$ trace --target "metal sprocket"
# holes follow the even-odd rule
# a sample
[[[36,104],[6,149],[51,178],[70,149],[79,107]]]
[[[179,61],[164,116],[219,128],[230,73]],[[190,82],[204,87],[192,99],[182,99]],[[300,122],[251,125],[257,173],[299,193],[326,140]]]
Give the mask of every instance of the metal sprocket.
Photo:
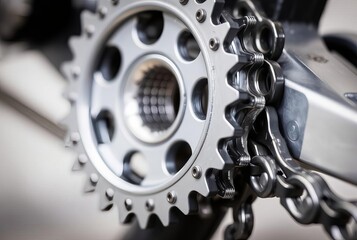
[[[245,134],[236,129],[226,116],[230,105],[234,102],[239,101],[241,93],[231,86],[236,74],[245,64],[254,62],[256,54],[249,58],[252,54],[243,56],[228,50],[240,30],[236,22],[230,21],[229,16],[222,17],[224,1],[175,1],[153,0],[138,1],[124,0],[119,1],[99,0],[97,14],[84,12],[82,16],[82,36],[71,39],[70,45],[74,55],[73,61],[64,65],[64,71],[69,81],[69,85],[66,95],[72,105],[71,112],[64,122],[68,127],[69,131],[67,145],[73,147],[79,154],[73,170],[83,170],[89,175],[85,191],[99,191],[101,198],[101,209],[106,210],[115,204],[118,206],[120,221],[125,223],[135,214],[142,229],[147,227],[150,217],[155,214],[166,227],[170,223],[172,208],[177,208],[186,215],[195,209],[196,201],[194,192],[206,197],[217,193],[218,189],[214,173],[221,171],[228,172],[234,165],[223,144],[224,140]],[[124,159],[116,159],[119,163],[119,173],[113,170],[104,155],[98,149],[99,141],[93,126],[92,111],[93,91],[98,71],[98,61],[105,45],[113,34],[118,29],[131,17],[143,11],[160,11],[164,13],[164,19],[169,15],[182,22],[184,27],[190,31],[196,40],[201,51],[200,56],[205,64],[206,76],[208,83],[207,113],[200,129],[199,138],[193,148],[191,157],[183,167],[171,177],[153,186],[142,186],[123,177],[122,172],[125,167]],[[152,53],[170,57],[168,50],[154,44],[150,45]],[[99,94],[99,98],[108,98],[114,102],[117,97],[109,88]],[[187,138],[198,129],[186,126],[185,132]],[[192,105],[187,103],[185,115],[192,111]],[[126,136],[125,141],[134,141],[140,146],[141,142]],[[184,86],[188,85],[187,78],[191,71],[187,68],[188,75],[183,80]],[[224,188],[229,193],[224,197],[231,197],[234,192]],[[183,98],[187,97],[190,103],[190,96],[184,94]],[[183,121],[176,132],[180,132]],[[119,149],[120,144],[110,150]],[[162,35],[167,34],[164,26]],[[249,101],[248,108],[254,108]],[[177,65],[179,61],[170,59]],[[193,87],[185,90],[191,92]],[[133,44],[129,41],[124,44]],[[120,80],[115,80],[120,85]],[[183,70],[179,68],[181,75]],[[202,75],[195,78],[200,79]],[[118,108],[118,112],[123,111]]]

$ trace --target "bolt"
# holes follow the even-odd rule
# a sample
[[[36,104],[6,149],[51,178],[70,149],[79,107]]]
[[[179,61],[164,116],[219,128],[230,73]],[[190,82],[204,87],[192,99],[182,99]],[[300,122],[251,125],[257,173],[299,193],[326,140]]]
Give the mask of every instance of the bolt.
[[[133,203],[131,199],[126,199],[124,203],[125,207],[127,211],[131,211],[133,206]]]
[[[192,176],[197,179],[199,179],[201,177],[202,173],[202,171],[200,167],[198,166],[194,166],[192,169]]]
[[[93,185],[96,185],[97,184],[99,180],[99,176],[97,174],[93,173],[90,175],[90,180]]]
[[[168,193],[167,196],[167,201],[172,204],[175,204],[177,199],[177,196],[175,192],[173,191],[172,191]]]
[[[93,25],[89,25],[85,27],[85,33],[86,33],[88,37],[90,37],[94,34],[95,30],[95,27]]]
[[[199,9],[196,13],[196,20],[201,23],[203,23],[206,19],[206,15],[207,15],[205,10],[203,9]]]
[[[85,165],[88,161],[88,157],[84,154],[82,154],[78,156],[78,161],[80,164],[81,165]]]
[[[98,11],[100,18],[104,18],[107,14],[108,13],[108,9],[105,7],[100,7]]]
[[[67,94],[67,98],[71,103],[75,103],[77,101],[78,97],[77,93],[75,92],[71,92]]]
[[[147,210],[147,211],[151,212],[153,211],[155,207],[154,200],[152,199],[148,199],[146,202],[145,206]]]
[[[209,41],[209,46],[211,50],[216,51],[219,49],[219,44],[220,46],[219,40],[216,38],[211,38]]]
[[[111,201],[112,199],[113,201],[114,195],[114,190],[110,188],[109,187],[106,191],[106,195],[107,199]]]
[[[80,140],[80,134],[77,132],[73,132],[72,134],[71,132],[70,139],[73,144],[77,144]]]
[[[74,66],[73,68],[72,66],[71,73],[74,79],[77,79],[79,77],[80,73],[80,68],[78,66]]]
[[[189,0],[179,0],[179,1],[182,5],[186,5],[187,4]]]
[[[288,121],[287,128],[287,132],[288,138],[292,141],[297,141],[299,139],[300,135],[300,131],[298,123],[295,121],[290,121],[289,123]]]

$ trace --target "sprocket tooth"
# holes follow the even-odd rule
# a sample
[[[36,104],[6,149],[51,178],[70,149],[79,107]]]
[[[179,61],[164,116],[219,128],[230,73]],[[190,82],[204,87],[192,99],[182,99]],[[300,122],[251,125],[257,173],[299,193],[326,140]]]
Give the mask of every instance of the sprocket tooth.
[[[150,217],[150,215],[146,216],[146,215],[144,216],[137,216],[137,221],[141,229],[146,229],[149,223]]]
[[[230,53],[229,53],[222,49],[223,53],[222,54],[226,56],[224,57],[228,60],[226,61],[231,63],[233,64],[227,64],[222,70],[223,73],[227,73],[227,77],[229,73],[233,73],[237,72],[239,64],[239,57],[237,55]]]
[[[65,62],[67,63],[63,63],[61,66],[61,71],[64,75],[66,77],[66,81],[67,80],[72,78],[71,66],[72,68],[72,62]]]
[[[183,201],[181,202],[179,210],[185,215],[188,215],[190,212],[190,199],[186,197],[185,198],[187,199],[183,199]]]
[[[226,22],[222,23],[218,24],[220,25],[216,25],[215,30],[216,33],[219,37],[221,41],[221,43],[226,43],[226,39],[229,34],[231,30],[230,27],[230,23]]]
[[[205,197],[208,197],[210,193],[210,190],[206,182],[206,179],[205,179],[201,181],[199,181],[197,182],[195,188],[196,190],[195,191],[199,194]]]
[[[96,189],[100,179],[98,174],[97,173],[93,173],[89,175],[89,177],[86,182],[84,188],[84,192],[88,193],[89,192],[94,192]]]
[[[226,162],[219,153],[218,151],[215,151],[214,156],[217,160],[212,162],[214,162],[214,164],[209,164],[210,168],[215,169],[224,169],[226,166]]]
[[[165,227],[169,226],[170,222],[170,218],[169,211],[168,211],[166,212],[165,213],[165,214],[159,216],[159,218],[163,226]]]
[[[81,138],[78,132],[74,131],[69,131],[66,133],[65,140],[65,147],[69,148],[73,148],[77,147],[81,140]]]
[[[78,162],[78,160],[75,160],[73,166],[72,167],[72,171],[76,172],[77,171],[81,171],[83,169],[83,165]]]
[[[133,214],[132,212],[129,212],[117,210],[119,211],[119,222],[123,224],[128,223],[131,218],[132,218]]]
[[[100,194],[100,210],[103,211],[107,211],[111,210],[114,204],[113,202],[114,194],[113,195],[109,195],[108,196],[108,191],[114,191],[111,189],[107,189],[105,192]],[[110,194],[112,194],[112,192],[109,193]]]
[[[97,6],[97,10],[96,8],[97,12],[101,7],[105,7],[109,9],[111,9],[113,6],[113,2],[115,1],[111,0],[98,0]]]
[[[214,2],[211,11],[213,12],[210,15],[214,24],[217,24],[219,18],[224,8],[225,2],[225,0],[210,0]],[[211,2],[209,1],[205,1],[205,3],[207,2]]]
[[[81,45],[82,38],[79,36],[72,36],[69,40],[69,47],[73,50],[74,54],[75,56],[75,54],[74,50],[77,49],[81,49],[81,47],[82,43]]]
[[[239,99],[239,92],[230,85],[228,83],[224,86],[226,86],[225,93],[225,103],[226,105],[230,105],[231,104]]]
[[[224,117],[223,116],[220,122],[221,123],[216,126],[213,127],[219,127],[216,129],[219,129],[219,135],[216,137],[219,137],[219,139],[228,138],[234,136],[235,132],[235,129],[233,125],[229,123],[227,119]]]
[[[93,13],[88,10],[84,10],[81,15],[81,19],[83,24],[85,25],[83,25],[84,29],[87,25],[91,25],[95,26],[95,25],[98,21],[97,22],[98,18],[94,13]]]
[[[63,95],[64,98],[66,99],[72,104],[76,102],[77,102],[78,98],[78,96],[77,92],[74,91],[72,86],[70,85],[68,85],[68,86],[64,92]]]
[[[206,151],[202,153],[202,158],[206,160],[205,170],[206,169],[216,169],[220,170],[225,168],[227,163],[222,157],[219,152],[216,145],[213,147],[207,147]]]

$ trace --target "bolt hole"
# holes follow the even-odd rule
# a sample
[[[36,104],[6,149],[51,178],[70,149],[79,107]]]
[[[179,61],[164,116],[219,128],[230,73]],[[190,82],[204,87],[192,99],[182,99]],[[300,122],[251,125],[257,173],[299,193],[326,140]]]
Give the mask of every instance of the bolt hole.
[[[194,112],[199,119],[203,120],[207,119],[206,118],[208,107],[209,95],[208,86],[208,82],[206,78],[198,81],[198,82],[194,88],[193,93],[192,100],[193,108]]]
[[[206,2],[206,0],[196,0],[196,2],[200,4]]]
[[[107,46],[101,56],[97,69],[102,75],[104,79],[108,81],[113,80],[118,73],[120,69],[121,65],[121,54],[118,48],[111,46]]]
[[[166,158],[166,167],[169,173],[173,175],[175,174],[182,169],[182,168],[188,161],[192,155],[192,150],[190,146],[187,142],[181,141],[179,141],[172,145],[169,149]]]
[[[197,11],[196,14],[196,20],[201,23],[203,23],[206,19],[206,14],[205,10],[201,9]]]
[[[218,50],[219,46],[219,42],[218,39],[214,38],[211,38],[209,41],[209,45],[210,49],[214,51]]]
[[[93,123],[98,144],[106,144],[111,142],[112,141],[115,130],[114,121],[114,117],[109,111],[105,110],[101,112],[100,113],[95,120],[94,118]]]
[[[123,175],[124,179],[131,183],[138,185],[140,185],[147,175],[149,171],[149,167],[146,160],[144,155],[142,153],[138,152],[134,152],[128,153],[124,159],[124,168]]]
[[[163,31],[164,25],[164,21],[162,13],[158,11],[147,11],[140,14],[139,13],[138,20],[137,29],[139,38],[142,42],[148,45],[150,45],[156,42],[161,36]]]
[[[191,33],[187,31],[183,31],[180,35],[178,41],[178,46],[180,54],[186,61],[192,61],[196,59],[199,55],[201,51],[197,42],[194,37]]]

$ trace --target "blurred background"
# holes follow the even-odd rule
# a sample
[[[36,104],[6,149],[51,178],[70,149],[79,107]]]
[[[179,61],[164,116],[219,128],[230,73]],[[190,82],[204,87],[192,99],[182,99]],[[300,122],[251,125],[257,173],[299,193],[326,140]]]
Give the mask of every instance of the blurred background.
[[[51,25],[45,32],[56,38],[56,44],[38,41],[39,46],[31,47],[21,41],[14,44],[5,41],[0,43],[0,240],[72,240],[87,239],[120,240],[129,227],[120,225],[116,209],[103,213],[99,209],[99,198],[97,194],[83,194],[85,175],[81,173],[70,172],[76,155],[65,147],[63,142],[64,132],[57,124],[69,112],[69,105],[62,97],[66,82],[58,71],[59,62],[70,59],[70,53],[63,51],[63,56],[53,57],[52,52],[61,48],[65,49],[66,38],[56,35],[56,25]],[[255,215],[255,227],[251,239],[329,239],[320,226],[299,226],[281,206],[277,199],[258,200],[253,206]],[[330,0],[321,22],[320,33],[357,32],[357,0]],[[339,194],[347,198],[357,198],[357,191],[355,187],[328,177],[328,181]],[[222,239],[222,230],[232,220],[229,213],[213,239]],[[0,10],[0,25],[18,24],[17,20],[9,21]],[[51,16],[59,21],[73,18],[58,13]],[[74,28],[64,29],[70,33],[78,31]],[[91,8],[91,1],[87,1],[87,7]],[[78,0],[78,9],[83,8]],[[26,6],[22,15],[26,17]],[[7,1],[0,0],[0,6]],[[51,8],[56,12],[55,4]],[[4,33],[11,35],[11,31]],[[78,22],[72,24],[77,26]]]

